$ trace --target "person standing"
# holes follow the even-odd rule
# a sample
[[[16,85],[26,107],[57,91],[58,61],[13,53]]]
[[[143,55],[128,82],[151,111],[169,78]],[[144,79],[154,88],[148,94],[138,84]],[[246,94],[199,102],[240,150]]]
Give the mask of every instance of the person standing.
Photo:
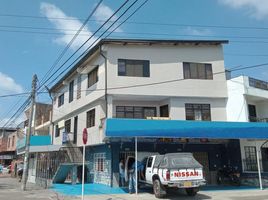
[[[132,165],[129,171],[129,193],[131,194],[135,192],[136,182],[136,175],[135,171],[136,165],[136,160]],[[143,163],[142,163],[139,161],[137,161],[137,167],[138,181],[139,179],[140,175],[142,179],[144,179],[144,175],[143,173],[144,167]]]
[[[119,185],[120,187],[124,187],[125,185],[125,174],[124,165],[124,161],[122,158],[119,163]]]

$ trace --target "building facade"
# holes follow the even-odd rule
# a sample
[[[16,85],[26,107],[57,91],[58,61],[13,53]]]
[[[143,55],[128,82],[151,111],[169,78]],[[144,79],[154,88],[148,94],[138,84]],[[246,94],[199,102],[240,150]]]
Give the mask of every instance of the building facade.
[[[132,139],[111,140],[105,137],[105,119],[112,118],[122,118],[145,119],[154,117],[178,120],[227,121],[226,106],[228,96],[223,54],[223,44],[228,41],[188,41],[146,40],[109,40],[102,40],[56,84],[51,89],[53,100],[53,144],[61,145],[67,134],[73,145],[82,147],[82,134],[84,127],[88,131],[87,154],[89,176],[93,182],[114,186],[118,186],[118,169],[119,159],[124,159],[129,155],[134,155],[134,144]],[[162,138],[152,141],[147,140],[139,144],[139,151],[165,153],[182,151],[193,152],[197,160],[205,166],[206,179],[213,185],[216,181],[216,174],[219,167],[225,164],[236,163],[237,158],[241,160],[239,150],[239,140],[214,140],[190,138],[173,140]],[[237,167],[242,168],[239,162]]]
[[[227,105],[226,107],[227,111],[227,117],[228,121],[232,121],[249,122],[256,123],[260,122],[263,123],[268,122],[268,83],[264,81],[245,76],[238,76],[240,77],[233,78],[227,81],[228,91],[229,95]],[[240,140],[241,154],[242,161],[243,165],[243,169],[244,173],[249,174],[253,173],[255,176],[258,170],[257,161],[257,157],[259,157],[261,165],[261,170],[264,172],[268,172],[268,145],[266,144],[266,140]]]

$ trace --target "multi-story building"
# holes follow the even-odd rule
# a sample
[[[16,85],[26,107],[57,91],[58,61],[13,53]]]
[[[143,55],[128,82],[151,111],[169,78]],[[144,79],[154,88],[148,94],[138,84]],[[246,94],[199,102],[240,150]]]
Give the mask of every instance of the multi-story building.
[[[0,128],[0,164],[9,165],[10,165],[12,160],[15,156],[15,150],[14,148],[16,144],[16,128]]]
[[[101,41],[51,88],[53,99],[53,115],[52,120],[54,125],[53,136],[53,144],[62,144],[62,140],[68,132],[74,145],[82,146],[82,133],[84,128],[88,130],[87,159],[90,163],[88,168],[94,182],[116,186],[118,182],[118,160],[134,153],[134,145],[133,140],[125,138],[113,140],[105,136],[105,119],[120,118],[147,119],[151,117],[166,118],[173,120],[227,121],[226,108],[227,97],[228,97],[223,54],[223,45],[228,41],[208,41],[154,40],[121,40],[107,39]],[[195,156],[204,166],[207,180],[211,183],[215,183],[217,170],[222,164],[235,163],[239,168],[241,164],[236,162],[240,157],[239,140],[216,140],[204,138],[200,139],[192,138],[182,139],[173,140],[158,139],[151,141],[147,140],[139,144],[138,150],[163,153],[167,152],[188,151],[193,152]]]
[[[227,110],[227,117],[228,121],[251,122],[257,123],[255,122],[268,123],[268,83],[264,81],[258,80],[250,77],[244,76],[240,76],[231,79],[227,81],[228,88],[228,92],[229,96],[226,108]],[[261,140],[253,139],[249,140],[241,139],[240,141],[242,164],[243,162],[243,171],[248,174],[252,173],[256,174],[258,170],[257,159],[257,152],[261,163],[261,170],[264,172],[268,172],[268,144],[265,142],[268,140]]]

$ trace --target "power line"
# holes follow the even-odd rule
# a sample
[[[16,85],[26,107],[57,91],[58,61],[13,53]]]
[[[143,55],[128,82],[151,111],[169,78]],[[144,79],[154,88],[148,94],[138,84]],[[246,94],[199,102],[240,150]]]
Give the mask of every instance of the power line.
[[[17,96],[23,96],[31,94],[29,92],[25,92],[23,93],[16,93],[12,94],[0,95],[0,98],[12,97]]]
[[[104,26],[108,23],[108,21],[114,17],[119,10],[124,7],[124,5],[130,0],[126,0],[117,10],[113,15],[109,17],[103,25],[95,32],[79,47],[64,63],[45,81],[43,85],[49,81],[66,63],[81,49],[97,32],[98,31]],[[83,56],[94,44],[97,41],[105,34],[105,31],[87,48],[87,49],[71,63],[71,65]],[[113,23],[105,30],[107,31],[125,14],[130,8],[136,4],[138,0],[135,0]],[[64,73],[66,69],[64,69],[64,71],[59,74],[56,78],[56,79],[60,76]],[[54,81],[55,79],[53,79],[53,83]]]
[[[40,82],[40,86],[42,83],[47,77],[59,62],[64,55],[72,44],[79,34],[83,29],[85,27],[89,20],[96,11],[100,5],[103,1],[104,0],[100,0],[86,19],[82,25],[67,45],[63,50],[59,56],[53,64],[48,71],[44,76]]]
[[[146,21],[148,22],[134,21],[129,21],[128,24],[135,24],[146,25],[165,26],[169,26],[186,27],[190,27],[209,28],[228,29],[244,29],[263,30],[268,30],[268,27],[247,26],[233,26],[223,25],[219,25],[211,24],[213,25],[203,24],[184,24],[176,23],[152,22]],[[80,20],[85,20],[84,18],[68,17],[69,18],[59,17],[50,17],[40,16],[26,15],[10,14],[6,14],[2,13],[4,14],[0,14],[0,17],[13,17],[22,18],[41,19],[50,19],[65,20],[69,21]],[[88,21],[97,22],[104,22],[104,20],[90,20]]]

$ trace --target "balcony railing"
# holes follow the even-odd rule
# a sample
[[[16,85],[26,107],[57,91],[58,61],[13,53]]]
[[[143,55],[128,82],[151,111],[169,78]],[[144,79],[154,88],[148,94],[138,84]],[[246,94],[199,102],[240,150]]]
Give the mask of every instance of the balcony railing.
[[[268,118],[261,118],[249,116],[249,121],[252,122],[268,122]]]
[[[268,82],[267,82],[260,80],[252,78],[249,77],[249,86],[261,89],[268,90]]]
[[[243,159],[242,162],[244,171],[251,172],[257,172],[258,170],[258,168],[257,159]],[[262,172],[268,172],[268,160],[266,159],[260,159],[260,167]]]

